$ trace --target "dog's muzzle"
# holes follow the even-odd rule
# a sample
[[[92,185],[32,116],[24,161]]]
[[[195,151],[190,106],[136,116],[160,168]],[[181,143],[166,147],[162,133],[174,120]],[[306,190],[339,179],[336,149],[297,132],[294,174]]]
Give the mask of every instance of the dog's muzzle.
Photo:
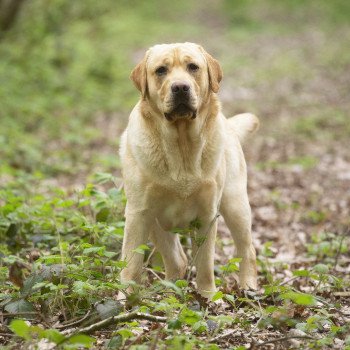
[[[172,100],[171,104],[172,106],[169,112],[164,113],[166,120],[173,121],[179,118],[188,118],[192,119],[196,118],[196,110],[192,104],[191,90],[190,86],[186,83],[182,82],[176,82],[171,85],[171,92]]]

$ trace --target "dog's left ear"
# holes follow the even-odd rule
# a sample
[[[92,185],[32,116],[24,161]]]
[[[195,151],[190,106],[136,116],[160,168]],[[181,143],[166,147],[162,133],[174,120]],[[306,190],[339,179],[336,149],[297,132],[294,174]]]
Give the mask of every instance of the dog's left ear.
[[[215,59],[200,46],[200,48],[204,55],[207,62],[208,68],[209,81],[211,90],[215,93],[217,93],[219,89],[219,85],[223,77],[223,73],[220,65],[218,61]]]
[[[145,56],[142,60],[132,71],[130,77],[136,87],[141,93],[143,99],[145,99],[147,92],[147,74],[146,67],[148,52],[147,52]]]

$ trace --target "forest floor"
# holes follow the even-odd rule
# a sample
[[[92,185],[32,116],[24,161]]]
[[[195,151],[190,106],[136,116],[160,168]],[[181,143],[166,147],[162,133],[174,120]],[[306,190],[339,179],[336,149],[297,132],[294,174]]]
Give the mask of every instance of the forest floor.
[[[332,5],[322,2],[275,4],[268,0],[235,7],[230,1],[207,1],[192,4],[178,20],[182,3],[165,10],[150,2],[159,16],[156,20],[144,4],[132,15],[122,6],[123,20],[115,24],[116,16],[99,8],[104,17],[90,25],[87,14],[74,21],[68,18],[66,34],[54,29],[45,43],[38,41],[32,31],[31,61],[25,63],[15,55],[27,48],[25,40],[4,39],[0,76],[8,84],[6,89],[0,87],[0,94],[5,102],[0,135],[0,155],[4,161],[0,168],[0,283],[0,342],[4,348],[53,349],[56,345],[64,348],[155,349],[259,349],[350,349],[350,122],[350,26],[345,13],[349,7],[339,0]],[[253,213],[253,238],[258,257],[259,290],[245,292],[238,289],[234,276],[238,266],[230,233],[220,218],[216,255],[217,293],[214,302],[208,303],[197,295],[192,281],[163,282],[163,270],[152,247],[140,247],[140,253],[145,253],[145,286],[138,295],[131,295],[126,304],[115,301],[116,290],[125,288],[119,282],[119,273],[124,264],[117,260],[123,233],[123,211],[125,199],[119,188],[121,182],[117,154],[119,136],[126,125],[128,112],[137,100],[137,94],[128,78],[128,73],[151,43],[175,41],[197,41],[222,63],[224,77],[219,94],[226,117],[249,110],[260,117],[261,129],[244,147],[248,166],[248,190]],[[132,311],[159,316],[159,320],[128,320],[93,331],[82,331],[83,327]],[[144,26],[149,29],[150,38],[138,39]],[[122,38],[113,49],[110,44],[114,38],[128,35],[128,40]],[[86,52],[92,57],[79,64]],[[175,21],[182,26],[174,35]],[[24,76],[29,80],[18,89]],[[80,74],[86,74],[90,77],[80,81]],[[110,65],[117,60],[119,66],[115,69]],[[131,25],[136,29],[128,34]]]

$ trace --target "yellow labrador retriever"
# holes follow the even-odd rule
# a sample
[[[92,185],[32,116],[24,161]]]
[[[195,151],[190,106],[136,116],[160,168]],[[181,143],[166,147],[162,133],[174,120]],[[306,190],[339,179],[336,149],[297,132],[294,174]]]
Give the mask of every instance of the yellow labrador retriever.
[[[240,142],[258,128],[258,119],[252,114],[242,114],[227,120],[222,113],[217,95],[222,77],[220,64],[200,46],[192,43],[157,45],[149,49],[143,59],[131,73],[131,78],[141,93],[141,98],[131,113],[127,128],[122,137],[120,152],[122,161],[125,190],[127,198],[125,232],[121,258],[127,261],[127,267],[122,271],[121,278],[123,282],[140,281],[143,261],[143,256],[134,250],[150,238],[162,256],[167,279],[183,279],[187,266],[187,260],[178,236],[170,231],[175,228],[192,228],[193,263],[196,268],[196,281],[199,292],[208,299],[215,293],[214,272],[214,255],[218,212],[222,215],[232,234],[237,250],[237,254],[241,259],[239,276],[241,288],[256,288],[256,257],[251,236],[251,211],[247,195],[247,178],[245,161]]]

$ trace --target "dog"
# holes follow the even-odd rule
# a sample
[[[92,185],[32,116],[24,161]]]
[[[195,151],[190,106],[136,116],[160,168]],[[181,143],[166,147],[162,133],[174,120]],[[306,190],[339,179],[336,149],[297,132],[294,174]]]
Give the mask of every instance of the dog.
[[[193,264],[196,269],[196,283],[198,291],[203,297],[210,299],[216,292],[214,273],[214,258],[217,227],[217,215],[221,214],[230,230],[236,246],[237,256],[241,258],[239,276],[240,287],[257,289],[256,255],[251,234],[251,211],[247,194],[247,171],[241,144],[247,137],[258,129],[259,121],[254,115],[247,113],[226,119],[222,113],[217,94],[223,74],[219,63],[199,45],[192,43],[158,44],[149,49],[142,60],[131,73],[131,78],[142,96],[130,114],[128,125],[121,138],[120,151],[125,192],[127,199],[125,214],[125,230],[121,257],[128,263],[121,273],[121,280],[124,284],[130,281],[140,282],[144,255],[134,250],[150,239],[163,258],[166,278],[171,280],[182,279],[185,275],[188,262],[177,234],[170,231],[175,228],[191,229]]]

